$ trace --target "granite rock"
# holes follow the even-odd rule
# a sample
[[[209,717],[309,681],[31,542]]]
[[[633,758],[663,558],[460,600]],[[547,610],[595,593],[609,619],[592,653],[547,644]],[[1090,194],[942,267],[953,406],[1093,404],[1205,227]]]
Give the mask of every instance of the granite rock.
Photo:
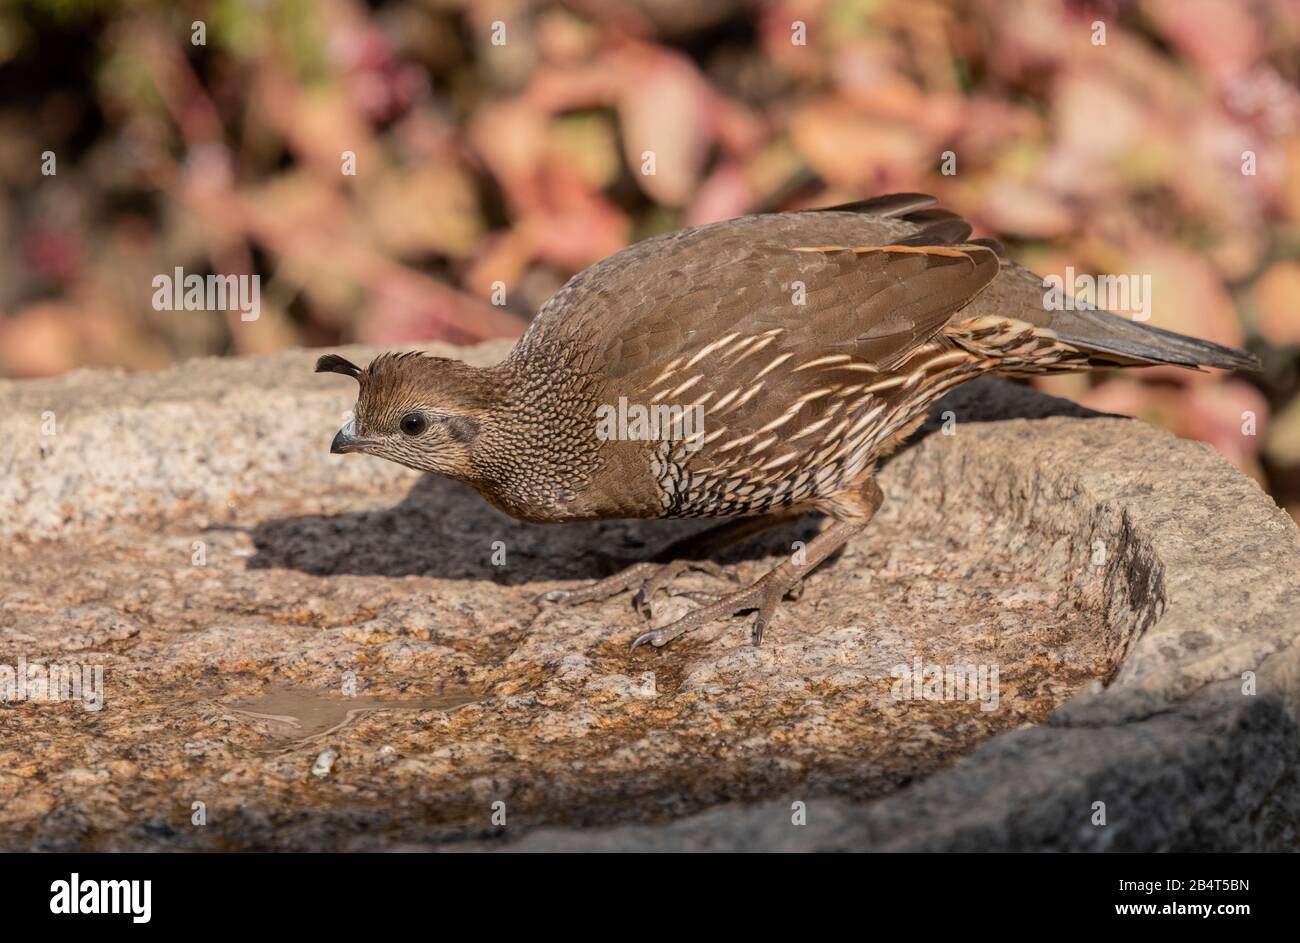
[[[1300,698],[1300,538],[1293,523],[1252,483],[1206,447],[993,380],[967,385],[937,404],[932,423],[881,472],[886,505],[869,530],[812,575],[800,600],[785,602],[761,648],[749,645],[747,619],[726,621],[657,651],[627,651],[643,624],[625,596],[576,608],[536,605],[537,593],[602,575],[703,525],[617,521],[541,528],[507,519],[466,487],[363,456],[330,456],[327,444],[353,403],[350,380],[311,373],[312,353],[194,362],[152,375],[81,371],[56,380],[0,383],[0,698],[8,667],[66,665],[85,683],[81,698],[52,702],[37,689],[0,707],[0,849],[451,849],[1222,850],[1296,847]],[[731,578],[750,581],[797,549],[822,523],[808,518],[753,540],[722,559]],[[728,588],[715,576],[691,572],[658,601],[654,621],[663,623],[696,605],[686,594]],[[507,346],[492,344],[447,353],[482,364],[502,357]]]

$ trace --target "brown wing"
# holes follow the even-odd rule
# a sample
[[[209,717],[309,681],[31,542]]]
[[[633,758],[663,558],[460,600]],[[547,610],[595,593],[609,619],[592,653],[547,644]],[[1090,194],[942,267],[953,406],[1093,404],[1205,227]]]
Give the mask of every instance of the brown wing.
[[[523,343],[563,343],[593,352],[589,367],[605,376],[604,400],[703,410],[703,446],[684,450],[679,442],[661,450],[655,466],[670,515],[750,513],[828,493],[870,461],[875,422],[905,393],[909,358],[944,354],[937,332],[998,273],[997,253],[983,245],[913,244],[968,233],[967,226],[947,213],[919,224],[846,212],[811,212],[747,218],[638,244],[577,278],[560,294]]]
[[[930,246],[907,245],[927,229],[904,220],[845,212],[812,211],[749,217],[679,232],[633,245],[577,276],[546,305],[521,343],[521,350],[539,343],[592,350],[594,365],[611,379],[639,378],[732,332],[753,335],[779,330],[776,351],[841,351],[872,362],[885,362],[932,335],[997,273],[996,256],[984,247],[941,245],[953,232],[950,213],[930,224],[948,227]]]
[[[662,373],[677,374],[693,371],[709,386],[741,382],[768,364],[836,355],[879,370],[894,366],[932,337],[996,275],[999,263],[993,251],[979,246],[853,246],[821,245],[781,247],[756,245],[744,260],[715,273],[710,284],[661,301],[652,316],[637,319],[608,337],[598,360],[611,379],[624,379],[629,389],[638,389]]]
[[[700,447],[694,451],[679,445],[662,448],[654,469],[665,496],[665,512],[678,516],[754,513],[831,494],[865,471],[879,446],[912,414],[897,408],[916,387],[914,383],[938,366],[957,368],[972,358],[934,335],[996,275],[999,261],[991,248],[976,246],[843,246],[757,247],[753,257],[767,277],[765,294],[742,285],[733,293],[718,292],[707,323],[721,325],[710,331],[676,329],[674,320],[645,337],[617,338],[623,364],[644,354],[648,363],[625,376],[617,391],[634,402],[692,409],[702,422]],[[804,305],[791,300],[797,282],[804,284]]]

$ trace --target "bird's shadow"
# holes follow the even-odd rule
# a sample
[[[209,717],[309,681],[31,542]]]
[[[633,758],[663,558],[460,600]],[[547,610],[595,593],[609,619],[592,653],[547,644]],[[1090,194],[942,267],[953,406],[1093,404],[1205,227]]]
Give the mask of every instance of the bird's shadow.
[[[400,503],[384,510],[287,516],[258,523],[250,532],[256,549],[247,566],[257,569],[289,569],[315,575],[435,576],[448,579],[491,580],[504,585],[600,577],[709,526],[707,521],[598,521],[573,523],[564,526],[523,524],[497,511],[466,486],[432,475],[420,478]],[[953,391],[936,403],[929,417],[900,453],[942,428],[948,419],[969,422],[1060,417],[1092,418],[1102,414],[1001,381],[978,380]],[[723,563],[787,553],[793,540],[807,540],[820,528],[817,516],[804,516],[737,545],[715,557]]]

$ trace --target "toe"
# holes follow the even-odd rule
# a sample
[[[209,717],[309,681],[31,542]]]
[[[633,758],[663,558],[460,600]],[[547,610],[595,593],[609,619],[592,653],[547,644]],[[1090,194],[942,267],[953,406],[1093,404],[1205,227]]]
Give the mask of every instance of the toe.
[[[723,598],[721,594],[708,592],[687,590],[688,591],[674,592],[670,595],[675,598],[684,598],[702,605],[707,605],[715,603]]]
[[[691,561],[689,568],[697,571],[706,573],[716,578],[735,581],[735,577],[727,573],[726,570],[714,561],[702,560],[700,561]]]

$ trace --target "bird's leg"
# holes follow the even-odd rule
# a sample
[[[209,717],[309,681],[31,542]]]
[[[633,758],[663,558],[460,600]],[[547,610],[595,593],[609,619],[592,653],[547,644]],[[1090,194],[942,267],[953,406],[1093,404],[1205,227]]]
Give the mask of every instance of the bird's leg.
[[[758,613],[753,624],[751,638],[755,645],[760,643],[780,600],[804,579],[808,573],[865,528],[883,500],[883,496],[875,482],[869,479],[851,499],[838,496],[829,509],[837,518],[834,524],[809,541],[800,559],[787,559],[745,589],[727,595],[671,624],[642,634],[632,644],[633,649],[646,643],[659,647],[687,632],[742,611],[757,609]]]
[[[729,617],[741,611],[757,609],[758,615],[754,623],[752,637],[757,645],[770,622],[777,604],[787,591],[802,579],[804,575],[863,529],[865,523],[837,521],[809,542],[804,552],[805,563],[801,565],[786,560],[745,589],[729,594],[669,625],[642,634],[632,644],[633,649],[646,643],[659,647],[681,635],[719,619]]]
[[[726,577],[725,572],[714,562],[701,558],[790,519],[792,514],[772,514],[731,520],[700,533],[675,542],[649,560],[636,563],[614,574],[585,587],[569,590],[554,590],[539,595],[539,601],[573,604],[602,600],[635,586],[640,587],[632,603],[643,615],[650,616],[650,601],[655,593],[685,569],[698,569],[719,577]]]

